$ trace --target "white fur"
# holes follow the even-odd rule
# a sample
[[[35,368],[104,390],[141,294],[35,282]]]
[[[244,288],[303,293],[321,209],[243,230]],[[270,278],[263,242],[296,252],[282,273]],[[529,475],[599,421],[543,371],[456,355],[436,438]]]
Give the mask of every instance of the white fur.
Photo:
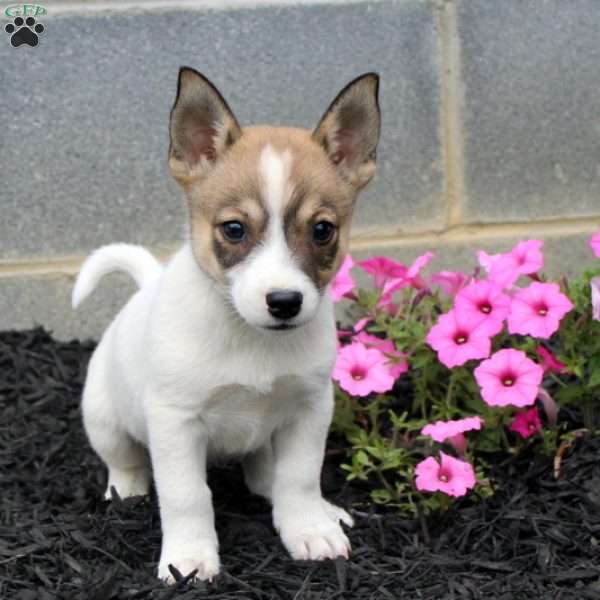
[[[74,304],[78,304],[91,290],[102,274],[114,269],[130,271],[142,285],[108,327],[92,357],[83,394],[83,418],[90,442],[109,468],[107,498],[112,485],[121,497],[148,493],[151,462],[160,504],[163,539],[158,575],[170,581],[169,563],[185,574],[196,568],[200,579],[212,579],[219,571],[218,546],[210,491],[206,484],[206,461],[214,456],[244,456],[245,478],[250,489],[272,500],[274,522],[288,551],[296,559],[319,559],[347,555],[350,545],[338,522],[353,523],[348,514],[323,500],[319,483],[327,433],[334,407],[330,374],[335,356],[335,324],[328,289],[322,297],[293,262],[282,233],[281,210],[286,190],[285,159],[269,151],[264,155],[265,181],[271,218],[266,244],[231,274],[232,293],[203,272],[187,243],[163,269],[141,251],[124,245],[103,247],[87,260],[74,291]],[[298,328],[277,333],[255,327],[267,322],[264,294],[273,287],[300,289],[305,297]],[[233,306],[227,301],[229,292],[234,299]]]
[[[130,274],[140,288],[146,280],[158,275],[162,269],[160,264],[145,248],[129,244],[114,244],[100,248],[92,253],[86,260],[81,269],[72,293],[72,308],[77,308],[82,301],[90,294],[104,275],[117,270],[124,271]]]
[[[280,155],[268,144],[263,150],[259,159],[259,174],[262,194],[268,209],[269,222],[264,242],[244,261],[229,271],[228,276],[231,282],[231,297],[236,310],[247,322],[257,327],[266,327],[276,325],[278,321],[269,314],[265,299],[267,293],[277,290],[291,290],[301,292],[303,299],[301,311],[296,317],[290,320],[290,324],[301,325],[314,318],[319,305],[320,295],[315,285],[296,263],[287,245],[283,228],[284,208],[293,190],[289,179],[292,157],[288,150]]]

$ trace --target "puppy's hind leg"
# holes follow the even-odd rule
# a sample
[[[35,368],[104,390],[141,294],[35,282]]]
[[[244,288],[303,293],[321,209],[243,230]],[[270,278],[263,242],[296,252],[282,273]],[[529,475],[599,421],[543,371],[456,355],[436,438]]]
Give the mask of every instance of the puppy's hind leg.
[[[244,457],[243,462],[244,480],[249,490],[254,494],[262,496],[268,500],[271,500],[274,472],[274,457],[271,439],[268,440],[264,445],[254,452]]]
[[[94,371],[92,358],[87,382],[84,390],[82,407],[84,426],[92,447],[108,467],[108,484],[104,499],[112,499],[111,488],[114,487],[120,498],[148,494],[150,482],[149,458],[145,449],[127,433],[122,423],[120,423],[107,387]]]
[[[119,443],[121,447],[116,451],[121,458],[127,457],[122,466],[115,466],[115,462],[111,463],[107,463],[108,469],[108,480],[107,489],[104,495],[105,499],[112,499],[111,487],[115,489],[118,495],[122,499],[133,496],[143,496],[149,494],[150,482],[150,471],[145,449],[123,432],[123,436]]]

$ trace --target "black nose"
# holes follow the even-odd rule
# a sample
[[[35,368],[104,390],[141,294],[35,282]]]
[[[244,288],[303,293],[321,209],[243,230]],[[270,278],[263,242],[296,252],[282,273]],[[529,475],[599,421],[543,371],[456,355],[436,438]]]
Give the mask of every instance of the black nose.
[[[294,317],[300,312],[303,298],[301,292],[286,290],[273,291],[266,295],[266,300],[270,314],[277,319],[289,319]]]

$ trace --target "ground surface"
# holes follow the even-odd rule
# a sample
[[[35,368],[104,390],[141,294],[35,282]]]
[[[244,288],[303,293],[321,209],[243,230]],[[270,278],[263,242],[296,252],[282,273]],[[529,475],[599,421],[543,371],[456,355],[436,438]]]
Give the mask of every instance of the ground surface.
[[[364,491],[346,487],[334,461],[329,461],[324,472],[324,487],[327,495],[346,507],[355,502],[356,527],[350,533],[353,549],[351,560],[322,563],[294,563],[285,552],[271,526],[268,504],[242,490],[239,469],[230,466],[211,472],[224,572],[215,584],[166,588],[153,577],[161,539],[155,498],[135,499],[110,504],[101,500],[105,473],[86,442],[80,423],[79,398],[91,344],[57,343],[41,330],[0,334],[0,592],[1,600],[104,600],[144,598],[160,600],[290,598],[321,600],[336,598],[367,599],[446,599],[479,598],[517,599],[600,598],[600,440],[585,437],[565,460],[562,478],[555,481],[549,461],[536,462],[527,457],[502,466],[503,482],[496,496],[475,506],[463,502],[442,523],[416,522],[390,514],[377,514],[360,505]]]

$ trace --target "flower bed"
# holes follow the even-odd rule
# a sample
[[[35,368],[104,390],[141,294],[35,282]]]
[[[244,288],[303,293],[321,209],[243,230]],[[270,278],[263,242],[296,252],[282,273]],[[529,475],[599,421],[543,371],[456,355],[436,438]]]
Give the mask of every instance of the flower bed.
[[[518,243],[509,253],[493,255],[477,252],[478,263],[471,272],[438,272],[426,277],[423,271],[434,260],[431,252],[421,255],[410,267],[381,256],[356,263],[348,256],[333,285],[334,301],[350,300],[349,313],[356,324],[339,332],[338,358],[332,375],[337,383],[337,412],[333,428],[344,435],[351,449],[344,467],[350,478],[369,482],[374,502],[393,505],[411,515],[447,509],[452,499],[473,491],[479,499],[494,493],[491,465],[529,449],[553,456],[572,439],[580,424],[563,409],[575,406],[582,411],[585,428],[598,427],[600,399],[600,266],[575,280],[548,281],[543,275],[543,241],[528,240]],[[354,266],[368,272],[373,280],[372,290],[356,289],[351,271]],[[600,258],[600,231],[589,242],[594,254]]]

